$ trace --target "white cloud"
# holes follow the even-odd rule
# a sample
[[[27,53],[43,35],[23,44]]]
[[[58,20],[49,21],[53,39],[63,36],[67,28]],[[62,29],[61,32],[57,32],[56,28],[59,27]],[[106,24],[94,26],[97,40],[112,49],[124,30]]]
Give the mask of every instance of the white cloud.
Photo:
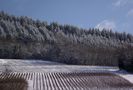
[[[112,30],[116,29],[116,25],[114,21],[105,20],[103,21],[98,24],[97,24],[95,28],[98,28],[100,30],[107,29],[108,30],[112,29]]]
[[[114,3],[113,4],[114,6],[119,7],[131,4],[133,4],[133,0],[118,0]]]
[[[117,0],[118,1],[113,4],[115,6],[120,6],[122,4],[123,0]]]
[[[127,16],[133,16],[133,9],[132,9],[128,11]]]

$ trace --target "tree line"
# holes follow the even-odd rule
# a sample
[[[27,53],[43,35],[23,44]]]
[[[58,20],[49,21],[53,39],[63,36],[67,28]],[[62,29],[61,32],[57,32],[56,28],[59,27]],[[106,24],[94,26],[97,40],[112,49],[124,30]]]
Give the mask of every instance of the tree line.
[[[111,30],[108,30],[104,29],[100,31],[100,30],[96,28],[92,28],[86,29],[70,25],[63,25],[56,23],[58,22],[47,23],[46,21],[34,20],[30,18],[25,16],[21,16],[17,17],[13,15],[9,15],[6,13],[2,11],[1,13],[0,11],[0,58],[19,58],[26,59],[24,58],[33,59],[41,59],[61,62],[69,64],[75,64],[96,65],[109,65],[114,66],[118,65],[118,59],[119,57],[118,52],[121,48],[125,48],[129,45],[131,45],[132,47],[133,41],[133,37],[131,34],[123,32],[124,33],[115,32]]]

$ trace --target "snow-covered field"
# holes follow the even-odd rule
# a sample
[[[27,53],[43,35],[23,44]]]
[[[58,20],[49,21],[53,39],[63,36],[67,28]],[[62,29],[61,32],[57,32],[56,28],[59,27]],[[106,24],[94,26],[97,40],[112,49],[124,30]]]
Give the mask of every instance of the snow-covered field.
[[[0,71],[3,71],[5,68],[5,66],[12,70],[14,72],[43,72],[47,73],[52,72],[109,72],[118,71],[119,69],[118,67],[114,67],[100,66],[89,66],[85,65],[87,66],[81,65],[67,65],[60,63],[47,61],[37,60],[22,60],[6,59],[0,59]]]
[[[59,85],[59,86],[66,87],[61,84],[61,83],[58,82],[66,83],[65,82],[64,76],[65,78],[67,77],[63,74],[66,73],[72,73],[72,76],[70,74],[71,80],[70,78],[70,83],[72,79],[72,83],[76,83],[76,84],[83,79],[84,79],[90,78],[91,76],[91,72],[95,77],[92,77],[93,78],[97,79],[97,81],[98,83],[100,79],[101,80],[103,81],[104,79],[103,80],[101,79],[103,76],[112,83],[113,82],[108,78],[112,78],[113,81],[113,79],[115,78],[121,81],[117,82],[118,84],[125,80],[125,82],[128,81],[132,83],[133,83],[133,74],[128,73],[125,71],[119,71],[119,68],[117,67],[98,66],[94,66],[72,65],[68,65],[60,63],[47,61],[37,60],[24,60],[6,59],[0,59],[0,71],[4,71],[6,67],[7,68],[11,70],[12,70],[12,74],[18,76],[22,76],[26,78],[27,78],[30,87],[33,86],[32,89],[29,89],[30,90],[43,90],[44,88],[47,90],[48,87],[43,87],[46,85],[42,85],[47,83],[53,85],[54,82],[58,86],[59,83]],[[51,90],[89,90],[87,89],[77,87],[79,88],[77,89],[60,89],[60,87],[57,87],[55,87],[59,89],[48,89]],[[128,88],[115,89],[111,88],[113,89],[107,89],[110,90],[133,90],[133,88],[127,89]],[[75,75],[76,75],[75,73],[79,74],[79,76],[76,76],[78,78],[75,78]],[[47,81],[46,79],[46,82],[44,80],[47,78],[49,78],[50,81]],[[69,83],[69,78],[66,79],[68,79],[68,83],[67,81],[66,84]],[[98,89],[97,89],[93,88],[93,90],[100,90]],[[87,76],[90,76],[90,77],[86,77],[86,73],[87,73]],[[95,76],[95,73],[99,73],[98,74]],[[82,76],[81,74],[83,74],[84,77],[80,77]],[[86,82],[84,80],[83,81],[81,84],[81,86],[83,82]],[[40,83],[39,86],[41,87],[38,87],[38,83]],[[101,90],[103,89],[106,90],[106,88],[102,88]],[[100,77],[101,73],[103,74],[102,77],[101,75]],[[114,76],[117,75],[121,77]],[[36,82],[36,79],[39,79],[39,81],[37,80]],[[106,74],[108,75],[104,75],[104,74],[108,73]],[[96,76],[98,75],[99,75],[98,77]],[[113,78],[112,77],[112,76],[115,77]],[[87,83],[89,82],[87,81],[86,81]],[[99,82],[103,83],[101,81]],[[77,80],[76,82],[74,81]],[[80,74],[78,73],[82,73]],[[11,74],[10,76],[12,76]],[[2,77],[1,75],[0,77]],[[110,75],[111,73],[111,76]],[[45,79],[44,78],[45,76]],[[54,79],[56,80],[53,80]],[[71,86],[71,83],[70,84]],[[38,88],[40,89],[37,89]],[[92,88],[90,89],[91,90]]]

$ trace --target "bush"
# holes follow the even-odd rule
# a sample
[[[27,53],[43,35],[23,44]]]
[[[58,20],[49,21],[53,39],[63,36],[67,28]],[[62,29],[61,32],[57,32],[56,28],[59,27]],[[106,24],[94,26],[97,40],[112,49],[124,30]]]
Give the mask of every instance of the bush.
[[[118,60],[119,58],[118,62],[118,65],[120,69],[123,69],[129,72],[133,72],[133,47],[132,46],[129,46],[119,49],[119,53]]]

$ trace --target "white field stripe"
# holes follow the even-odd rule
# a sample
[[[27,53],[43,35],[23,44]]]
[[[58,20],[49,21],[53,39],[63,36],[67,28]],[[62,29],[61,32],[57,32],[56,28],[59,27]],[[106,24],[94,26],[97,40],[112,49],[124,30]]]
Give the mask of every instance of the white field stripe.
[[[30,80],[30,73],[28,71],[27,76],[27,80]]]
[[[80,89],[81,90],[85,87],[83,87],[83,83],[82,80],[78,77],[80,76],[75,75],[76,79],[77,79],[76,82],[78,82]],[[75,74],[77,74],[76,72]]]
[[[77,84],[74,78],[75,77],[71,77],[71,81],[73,82],[74,86],[74,90],[79,90],[79,87],[78,89]],[[71,74],[74,75],[74,73]]]
[[[57,86],[53,77],[53,73],[51,74],[50,72],[50,76],[49,74],[52,84],[53,82],[53,86],[54,90],[58,90],[57,87]]]
[[[51,85],[49,81],[48,74],[49,73],[45,74],[44,73],[45,77],[47,86],[47,90],[51,90],[51,86],[49,85]]]
[[[58,81],[57,80],[56,76],[54,76],[58,73],[53,73],[53,77],[57,86],[56,89],[57,90],[61,90],[61,86],[60,86]]]
[[[67,86],[67,90],[72,90],[72,86],[73,87],[70,83],[70,80],[65,76],[68,75],[68,74],[67,72],[64,76],[64,72],[63,74],[64,79],[65,78]]]
[[[63,86],[63,90],[67,90],[68,87],[67,86],[65,82],[64,81],[63,76],[62,78],[62,73],[57,74],[59,75],[59,79],[60,79]]]
[[[42,73],[39,73],[39,77],[40,85],[40,90],[44,90],[43,87],[43,83],[42,78],[43,80],[42,75]]]
[[[80,84],[77,82],[79,82],[76,77],[76,75],[77,77],[76,72],[73,73],[74,77],[73,79],[77,87],[77,90],[82,90],[80,88]]]
[[[54,89],[53,83],[50,77],[51,73],[48,73],[48,79],[50,84],[51,90],[55,90]]]
[[[33,73],[30,72],[29,75],[30,73],[29,80],[33,80]]]
[[[65,90],[63,84],[59,75],[59,73],[55,74],[55,75],[60,85],[61,89],[61,90]]]
[[[36,87],[36,80],[35,73],[33,73],[33,90],[37,90]]]
[[[47,90],[46,80],[43,72],[42,74],[42,80],[43,86],[43,90]]]
[[[27,80],[28,84],[28,90],[33,90],[33,80]]]
[[[65,76],[64,78],[63,73],[60,73],[60,75],[61,79],[63,84],[64,82],[64,86],[66,90],[70,89],[68,88],[69,86],[67,82],[66,81]]]
[[[36,75],[36,86],[37,90],[40,90],[40,86],[39,79],[39,73],[34,74]]]

